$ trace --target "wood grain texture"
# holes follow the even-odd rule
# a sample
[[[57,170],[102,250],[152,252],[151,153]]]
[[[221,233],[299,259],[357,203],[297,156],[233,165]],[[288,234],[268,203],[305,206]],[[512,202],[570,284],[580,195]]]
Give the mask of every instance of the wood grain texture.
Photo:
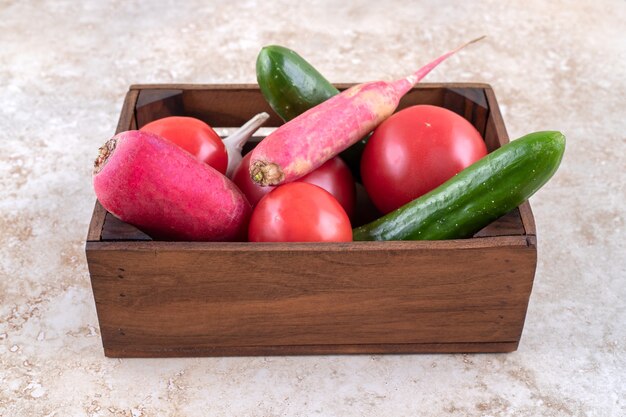
[[[312,250],[324,252],[349,252],[366,248],[370,250],[401,250],[406,251],[425,250],[460,249],[480,249],[496,247],[502,247],[523,248],[528,246],[527,236],[494,236],[464,239],[408,241],[367,241],[345,242],[196,242],[174,241],[136,241],[87,242],[86,246],[88,250],[96,251],[100,250],[149,252],[153,251],[204,251],[208,249],[218,252],[236,250],[248,252],[267,251],[282,251],[287,250],[295,252],[304,252]]]
[[[475,234],[474,237],[503,236],[519,236],[524,235],[524,229],[521,223],[521,221],[519,209],[516,208],[488,225]]]
[[[97,242],[102,240],[103,236],[103,230],[105,223],[105,219],[112,215],[106,211],[96,199],[87,235],[87,241]],[[129,225],[125,226],[133,227]]]
[[[102,230],[101,237],[101,241],[118,241],[122,240],[131,241],[140,241],[151,240],[151,238],[139,229],[118,219],[106,211],[106,213]],[[520,212],[518,209],[514,209],[499,219],[486,226],[474,235],[476,237],[501,236],[509,236],[524,235],[525,231],[521,221]],[[369,221],[374,221],[377,217],[370,217]]]
[[[116,129],[115,134],[120,133],[120,132],[137,128],[135,117],[135,109],[136,105],[139,95],[139,91],[130,89],[126,95],[121,111],[119,120]]]
[[[213,85],[209,84],[203,85],[174,84],[154,85],[146,85],[133,85],[130,91],[140,91],[140,99],[138,103],[138,117],[140,126],[152,120],[171,115],[185,115],[195,117],[205,121],[214,127],[238,127],[258,113],[264,111],[271,115],[265,126],[272,127],[280,126],[283,122],[274,112],[263,97],[258,86],[253,84]],[[462,91],[469,97],[484,88],[485,84],[465,83],[467,84],[419,84],[402,98],[398,107],[398,111],[414,104],[430,104],[444,107],[444,96],[449,88]],[[355,84],[335,84],[339,90],[343,90]],[[160,104],[158,99],[159,95],[164,96]]]
[[[484,89],[485,97],[486,97],[489,109],[489,115],[486,126],[485,137],[484,137],[489,152],[509,142],[509,137],[505,127],[493,89],[490,86]]]
[[[139,94],[135,109],[138,128],[142,127],[149,122],[169,116],[186,116],[182,100],[183,90],[171,89],[173,90],[158,89],[160,90],[130,90],[133,91],[138,91]]]
[[[357,242],[340,245],[259,245],[252,250],[241,250],[251,244],[198,244],[195,249],[166,242],[136,242],[134,250],[103,248],[88,251],[88,261],[104,345],[109,349],[120,350],[150,351],[192,347],[198,348],[260,346],[452,343],[486,343],[519,341],[536,263],[536,252],[525,243],[464,249],[438,248],[431,241],[421,245],[361,245]]]
[[[455,343],[385,344],[327,345],[270,346],[256,346],[202,347],[167,349],[160,347],[153,351],[144,349],[134,350],[130,347],[113,349],[108,347],[104,349],[105,356],[115,358],[148,358],[171,357],[212,357],[235,356],[310,355],[396,354],[437,353],[506,353],[516,351],[519,342],[499,342],[497,343]]]
[[[536,236],[536,227],[533,213],[529,202],[527,200],[519,206],[520,216],[526,235],[532,236]]]
[[[458,114],[468,120],[477,130],[484,138],[486,124],[489,113],[487,101],[484,93],[484,89],[480,88],[448,88],[444,90],[444,100],[442,106]]]
[[[121,240],[132,241],[137,241],[152,240],[151,237],[135,227],[122,221],[111,214],[107,212],[104,221],[101,237],[101,241],[117,241]]]

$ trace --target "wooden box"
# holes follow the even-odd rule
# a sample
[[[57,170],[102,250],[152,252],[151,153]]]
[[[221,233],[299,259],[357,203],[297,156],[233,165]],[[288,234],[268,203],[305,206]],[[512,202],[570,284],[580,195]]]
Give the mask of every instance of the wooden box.
[[[449,352],[509,352],[518,348],[536,268],[536,232],[530,207],[527,202],[469,239],[445,241],[318,243],[210,243],[154,241],[136,229],[114,218],[96,202],[86,244],[86,253],[105,355],[111,357],[158,357],[183,356]],[[238,127],[258,112],[266,111],[272,115],[266,126],[279,126],[281,121],[269,108],[256,85],[139,85],[129,88],[116,131],[135,129],[154,119],[170,115],[190,115],[204,120],[214,127]],[[446,107],[465,117],[481,132],[490,151],[509,141],[491,86],[483,84],[421,84],[403,98],[400,108],[415,104],[432,104]]]

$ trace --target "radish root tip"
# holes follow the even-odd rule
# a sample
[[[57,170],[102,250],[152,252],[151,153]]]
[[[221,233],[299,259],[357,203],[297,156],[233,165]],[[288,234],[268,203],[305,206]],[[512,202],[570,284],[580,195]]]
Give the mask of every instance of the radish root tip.
[[[113,152],[117,144],[117,138],[115,137],[110,139],[103,145],[99,148],[98,155],[94,163],[93,173],[94,175],[100,172],[103,168],[107,161],[109,157]]]
[[[274,163],[269,163],[262,161],[256,161],[251,164],[250,173],[252,180],[256,183],[262,186],[268,186],[280,184],[284,179],[284,174],[280,166]]]

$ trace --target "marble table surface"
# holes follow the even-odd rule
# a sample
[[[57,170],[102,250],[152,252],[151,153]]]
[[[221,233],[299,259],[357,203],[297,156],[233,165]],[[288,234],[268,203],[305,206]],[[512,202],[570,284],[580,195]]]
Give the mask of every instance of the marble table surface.
[[[0,1],[0,416],[313,416],[626,416],[626,116],[626,38],[622,25],[626,18],[625,1],[410,1],[294,2],[228,1]],[[519,350],[511,354],[267,357],[108,360],[104,357],[84,252],[85,237],[95,198],[91,185],[91,167],[98,147],[113,133],[126,89],[132,83],[255,83],[254,62],[261,45],[276,43],[295,48],[334,83],[400,77],[448,48],[484,33],[489,37],[433,71],[427,82],[487,82],[495,88],[511,138],[536,130],[563,130],[569,142],[560,172],[531,199],[539,236],[538,269]]]

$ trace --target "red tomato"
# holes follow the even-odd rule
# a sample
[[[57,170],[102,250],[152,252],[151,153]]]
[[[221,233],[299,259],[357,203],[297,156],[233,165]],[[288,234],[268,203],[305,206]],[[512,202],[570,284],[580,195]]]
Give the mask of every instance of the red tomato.
[[[296,181],[297,182],[304,182],[316,185],[324,189],[333,195],[343,207],[349,217],[352,217],[355,207],[355,183],[349,169],[340,157],[335,157],[330,160],[312,172]],[[243,157],[242,163],[236,168],[233,174],[232,180],[246,196],[251,205],[255,206],[261,198],[271,191],[276,187],[269,186],[263,187],[254,182],[250,177],[249,170],[250,152]]]
[[[318,186],[301,182],[293,182],[277,187],[259,201],[253,212],[250,222],[248,233],[249,241],[256,242],[297,242],[338,241],[343,242],[352,240],[352,231],[349,219],[342,207],[332,195]]]
[[[376,207],[383,213],[388,213],[430,191],[446,181],[487,154],[486,146],[479,132],[464,118],[445,108],[428,105],[417,105],[402,110],[388,118],[375,129],[364,150],[361,162],[361,176],[365,187]]]
[[[226,148],[218,134],[206,123],[198,119],[190,117],[172,116],[156,120],[145,125],[140,130],[157,134],[174,143],[192,154],[199,160],[206,163],[225,175],[228,163],[228,157]]]
[[[355,208],[356,192],[355,183],[349,168],[340,157],[334,157],[315,170],[296,181],[303,182],[319,186],[334,196],[344,209],[350,219],[352,218]]]

